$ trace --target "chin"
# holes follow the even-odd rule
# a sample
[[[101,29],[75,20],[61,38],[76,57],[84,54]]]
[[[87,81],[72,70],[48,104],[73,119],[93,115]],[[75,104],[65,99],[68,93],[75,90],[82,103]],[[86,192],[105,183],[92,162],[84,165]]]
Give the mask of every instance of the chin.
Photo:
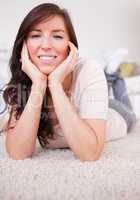
[[[40,66],[39,69],[41,72],[47,75],[49,75],[53,70],[54,72],[55,67],[56,66]]]

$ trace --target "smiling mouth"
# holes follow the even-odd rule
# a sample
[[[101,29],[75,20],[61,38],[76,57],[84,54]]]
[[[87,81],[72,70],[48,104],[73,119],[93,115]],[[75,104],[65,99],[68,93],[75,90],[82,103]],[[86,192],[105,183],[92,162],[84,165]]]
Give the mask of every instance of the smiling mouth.
[[[39,59],[45,61],[50,61],[56,58],[58,56],[52,56],[54,55],[48,56],[41,55],[43,56],[38,56]]]
[[[38,56],[39,59],[42,64],[50,64],[54,62],[54,61],[57,57],[58,56],[51,55],[45,56],[47,55],[42,55]]]

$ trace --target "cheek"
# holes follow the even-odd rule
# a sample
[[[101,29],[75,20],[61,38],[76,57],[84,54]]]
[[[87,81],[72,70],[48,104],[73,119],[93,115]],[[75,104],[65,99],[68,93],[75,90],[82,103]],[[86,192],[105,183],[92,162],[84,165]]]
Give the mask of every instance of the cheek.
[[[30,59],[31,58],[33,58],[36,50],[35,43],[34,45],[31,41],[27,41],[27,47]]]
[[[69,50],[68,43],[67,43],[63,45],[59,48],[59,52],[63,58],[66,58],[68,56]]]

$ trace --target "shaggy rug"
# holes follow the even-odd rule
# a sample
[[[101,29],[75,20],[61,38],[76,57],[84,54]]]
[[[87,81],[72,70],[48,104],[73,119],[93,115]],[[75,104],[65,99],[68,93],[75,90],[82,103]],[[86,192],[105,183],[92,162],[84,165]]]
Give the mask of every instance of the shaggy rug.
[[[5,152],[4,145],[4,136],[0,136],[0,200],[76,200],[140,200],[140,128],[140,121],[136,126],[132,133],[128,134],[128,136],[123,139],[107,142],[105,145],[104,151],[100,160],[95,162],[82,162],[75,157],[71,151],[67,149],[61,150],[51,150],[43,151],[37,144],[37,147],[33,157],[23,160],[16,161],[8,158]]]

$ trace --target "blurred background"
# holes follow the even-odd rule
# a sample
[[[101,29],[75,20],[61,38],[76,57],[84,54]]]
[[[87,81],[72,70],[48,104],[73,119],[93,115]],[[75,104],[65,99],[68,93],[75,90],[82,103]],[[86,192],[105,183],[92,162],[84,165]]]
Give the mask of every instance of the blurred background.
[[[84,1],[78,0],[60,0],[54,1],[52,0],[47,2],[52,2],[58,4],[62,7],[67,8],[71,16],[75,29],[79,43],[79,52],[81,57],[85,57],[90,58],[97,57],[102,65],[108,65],[111,61],[110,67],[116,66],[121,69],[121,74],[125,79],[129,95],[138,118],[140,118],[140,22],[140,0],[88,0]],[[19,27],[21,22],[27,13],[35,6],[41,3],[45,3],[46,1],[36,0],[29,0],[31,1],[23,0],[1,0],[0,3],[0,73],[0,87],[2,88],[9,79],[10,75],[8,69],[8,62],[13,44]],[[4,106],[2,101],[2,97],[0,97],[0,107]]]
[[[100,0],[88,0],[84,1],[76,0],[61,0],[55,1],[51,0],[51,2],[57,3],[61,6],[67,8],[72,18],[76,31],[79,42],[80,48],[80,52],[82,56],[91,56],[102,49],[110,49],[114,50],[121,47],[129,49],[129,54],[128,59],[138,61],[140,60],[140,27],[139,23],[140,15],[140,0],[108,0],[104,1]],[[11,0],[0,0],[0,26],[1,30],[0,37],[0,47],[6,46],[11,47],[12,46],[18,29],[21,22],[26,14],[35,6],[46,1],[36,0]]]

